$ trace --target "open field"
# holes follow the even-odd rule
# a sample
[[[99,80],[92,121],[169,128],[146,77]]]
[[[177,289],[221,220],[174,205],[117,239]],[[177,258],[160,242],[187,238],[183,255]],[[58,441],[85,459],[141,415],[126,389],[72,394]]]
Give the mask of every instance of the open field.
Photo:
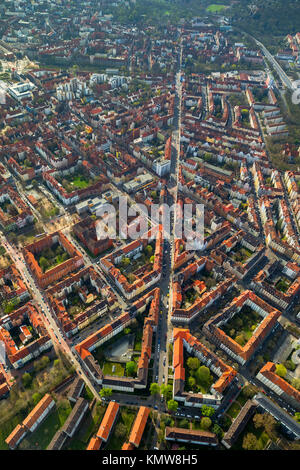
[[[211,13],[216,13],[220,12],[228,7],[226,5],[216,4],[211,4],[206,8],[206,12],[207,11]]]

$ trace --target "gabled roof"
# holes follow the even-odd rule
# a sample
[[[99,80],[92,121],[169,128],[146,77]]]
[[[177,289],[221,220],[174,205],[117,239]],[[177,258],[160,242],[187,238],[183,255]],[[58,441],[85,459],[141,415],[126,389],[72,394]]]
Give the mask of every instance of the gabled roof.
[[[129,442],[137,447],[139,446],[141,441],[142,437],[146,424],[150,411],[149,407],[145,407],[141,406],[138,413],[132,428],[129,438]]]
[[[115,402],[111,401],[110,401],[97,433],[97,437],[105,441],[107,441],[108,438],[112,429],[112,427],[115,421],[117,414],[119,410],[119,404]]]

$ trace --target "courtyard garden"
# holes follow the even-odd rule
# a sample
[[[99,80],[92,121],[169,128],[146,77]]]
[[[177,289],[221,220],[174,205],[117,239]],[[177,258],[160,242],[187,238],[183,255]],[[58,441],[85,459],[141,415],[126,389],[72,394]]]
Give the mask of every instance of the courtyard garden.
[[[251,257],[253,253],[248,249],[244,247],[243,247],[239,242],[231,251],[229,256],[235,261],[237,262],[244,263]]]
[[[209,394],[211,386],[215,381],[215,379],[211,373],[209,368],[204,365],[200,363],[199,359],[195,357],[188,357],[185,363],[186,376],[185,383],[185,391],[192,391],[195,393]]]
[[[78,288],[73,288],[72,292],[67,295],[65,305],[66,305],[66,309],[69,315],[74,318],[77,315],[86,310],[86,308],[94,304],[95,300],[101,300],[101,296],[91,284],[89,281],[85,281],[81,287],[85,292],[87,298],[86,303],[79,294]]]
[[[236,442],[232,447],[233,450],[264,450],[270,441],[276,440],[277,432],[277,425],[273,417],[267,413],[261,414],[256,413],[250,420],[247,424],[245,428],[239,436]]]
[[[121,450],[122,446],[127,440],[129,436],[133,423],[136,417],[136,412],[125,407],[122,407],[119,416],[112,432],[111,436],[105,449],[106,450]]]
[[[118,267],[123,275],[126,277],[129,283],[133,283],[137,277],[142,276],[146,272],[152,270],[152,265],[154,261],[155,241],[153,241],[146,246],[135,258],[124,257]]]
[[[85,189],[93,184],[97,181],[97,178],[91,176],[87,170],[83,168],[77,168],[74,172],[60,176],[56,174],[56,179],[64,188],[68,193],[70,193],[76,190]]]
[[[58,243],[54,243],[51,247],[47,247],[42,250],[36,257],[38,263],[44,273],[50,269],[64,262],[71,258],[68,252],[64,250],[64,248]]]
[[[75,434],[72,439],[68,440],[65,444],[63,449],[68,450],[86,450],[86,449],[91,438],[98,430],[106,410],[106,406],[98,402],[93,406],[92,411],[89,410],[87,415],[81,424],[78,430]]]
[[[6,200],[0,203],[0,207],[2,211],[8,215],[9,217],[13,217],[17,215],[18,215],[18,211],[16,207],[10,200],[11,199],[6,199]]]
[[[262,320],[262,317],[250,307],[245,304],[237,314],[236,314],[224,324],[221,327],[225,334],[235,340],[239,344],[243,347],[249,340],[252,336],[256,328]]]
[[[291,283],[285,278],[281,277],[275,284],[276,289],[284,293],[289,289]]]
[[[0,450],[8,449],[5,440],[15,427],[18,424],[23,421],[28,414],[43,396],[45,393],[49,393],[54,388],[73,372],[71,366],[62,354],[51,362],[48,356],[43,356],[27,366],[30,371],[23,374],[22,378],[17,380],[10,393],[9,398],[0,401]],[[58,397],[56,410],[48,417],[38,430],[37,433],[41,435],[39,439],[37,434],[30,436],[30,441],[26,444],[30,449],[33,442],[33,448],[39,449],[44,447],[51,440],[52,426],[56,427],[62,425],[71,410],[68,400],[62,400]],[[34,444],[38,441],[38,445]]]

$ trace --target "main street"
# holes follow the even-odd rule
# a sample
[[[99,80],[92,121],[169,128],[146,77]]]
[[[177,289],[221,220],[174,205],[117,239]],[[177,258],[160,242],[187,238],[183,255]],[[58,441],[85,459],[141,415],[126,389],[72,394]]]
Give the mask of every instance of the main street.
[[[161,295],[161,305],[159,322],[155,348],[156,352],[154,362],[154,380],[160,385],[168,383],[168,376],[169,360],[168,353],[169,345],[172,341],[171,307],[172,299],[172,284],[174,261],[174,232],[176,220],[176,214],[171,214],[170,227],[170,235],[169,240],[164,240],[163,265],[163,273],[160,285]],[[181,110],[182,100],[181,70],[182,60],[182,43],[180,38],[180,47],[178,63],[178,70],[176,76],[176,81],[174,115],[174,119],[173,123],[174,127],[172,138],[173,145],[171,159],[171,168],[169,178],[169,184],[172,188],[172,194],[168,191],[167,202],[169,206],[177,202],[180,149]],[[165,404],[163,400],[159,400],[158,407],[160,411],[165,410]],[[175,181],[175,187],[172,186]]]

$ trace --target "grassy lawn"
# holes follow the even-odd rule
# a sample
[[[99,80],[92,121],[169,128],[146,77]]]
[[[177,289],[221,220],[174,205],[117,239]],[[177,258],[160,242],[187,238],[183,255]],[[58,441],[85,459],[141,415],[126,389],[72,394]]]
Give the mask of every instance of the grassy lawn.
[[[77,189],[84,189],[96,182],[96,178],[95,181],[86,171],[82,169],[83,170],[78,170],[74,173],[67,175],[62,176],[58,176],[56,177],[58,182],[62,185],[67,192],[70,193],[76,190]]]
[[[189,421],[186,419],[177,419],[176,422],[176,426],[180,428],[190,429],[189,428]]]
[[[67,408],[60,407],[50,414],[45,420],[37,429],[36,431],[29,435],[21,442],[19,447],[21,450],[28,449],[45,450],[50,443],[56,431],[62,427],[70,413],[72,409],[70,403]]]
[[[117,421],[116,426],[120,423],[122,423],[126,428],[126,434],[125,436],[121,438],[115,435],[115,428],[109,440],[108,445],[105,450],[120,450],[123,444],[127,439],[129,436],[136,414],[135,412],[128,409],[122,409],[120,413]]]
[[[241,405],[242,408],[248,400],[248,397],[244,396],[243,393],[239,393],[241,394],[237,397],[236,401]]]
[[[229,409],[228,409],[226,413],[231,417],[234,418],[238,415],[241,409],[241,407],[238,402],[233,402]]]
[[[134,348],[133,346],[134,351],[141,351],[142,345],[142,331],[138,331],[135,333]]]
[[[89,186],[90,182],[90,180],[83,177],[79,175],[74,179],[72,184],[76,187],[80,189],[84,189]]]
[[[125,376],[125,369],[124,365],[119,363],[113,362],[105,362],[102,369],[105,376],[106,375],[111,375],[118,376],[120,377]],[[115,366],[115,371],[112,370],[113,366]]]
[[[225,9],[226,7],[226,5],[214,4],[209,5],[206,9],[206,11],[213,13],[219,12]]]

